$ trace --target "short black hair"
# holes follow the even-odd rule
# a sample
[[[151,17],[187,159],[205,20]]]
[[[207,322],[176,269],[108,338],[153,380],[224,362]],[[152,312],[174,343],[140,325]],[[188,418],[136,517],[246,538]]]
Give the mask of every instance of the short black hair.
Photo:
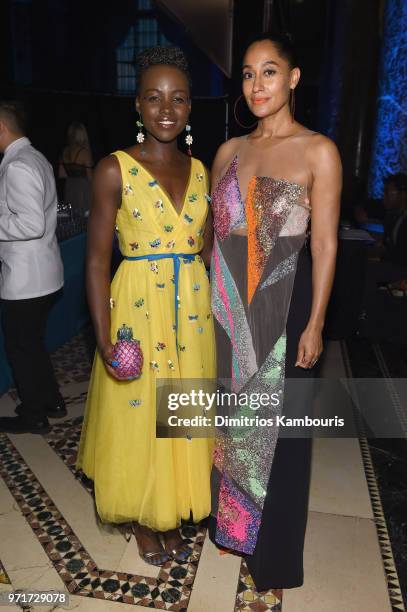
[[[407,175],[404,173],[399,172],[391,175],[389,175],[384,179],[384,183],[385,185],[389,184],[393,184],[396,188],[398,192],[407,192]]]
[[[187,59],[185,54],[181,48],[174,46],[155,46],[146,49],[138,54],[136,58],[136,64],[138,83],[139,84],[144,73],[151,67],[157,65],[167,65],[174,66],[183,72],[187,78],[190,88],[191,86],[191,78]]]
[[[18,100],[0,100],[0,117],[4,118],[10,130],[18,134],[25,134],[27,127],[27,115],[23,104]]]
[[[251,45],[257,42],[268,41],[272,42],[276,47],[279,55],[287,60],[291,69],[298,66],[298,59],[296,50],[292,35],[288,32],[277,30],[269,30],[253,36],[247,40],[243,57]]]

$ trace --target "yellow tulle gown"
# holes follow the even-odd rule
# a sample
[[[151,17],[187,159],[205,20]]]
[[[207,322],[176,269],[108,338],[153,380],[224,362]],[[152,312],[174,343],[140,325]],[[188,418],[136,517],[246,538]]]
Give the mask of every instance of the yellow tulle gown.
[[[139,379],[129,382],[117,381],[108,375],[97,351],[94,361],[76,465],[94,482],[96,507],[102,521],[118,523],[136,521],[153,529],[163,531],[179,526],[182,519],[200,520],[210,514],[210,475],[212,460],[213,438],[156,439],[156,378],[215,378],[215,345],[210,303],[209,283],[204,264],[198,253],[203,247],[203,232],[208,210],[208,181],[204,165],[198,160],[191,157],[191,171],[182,209],[179,215],[167,193],[147,170],[124,151],[114,152],[120,164],[123,189],[121,206],[117,213],[116,228],[122,254],[131,257],[167,253],[196,254],[195,258],[179,259],[178,327],[175,331],[174,259],[123,260],[111,284],[111,341],[115,344],[117,331],[124,323],[132,328],[134,337],[140,341],[144,357],[143,373]]]

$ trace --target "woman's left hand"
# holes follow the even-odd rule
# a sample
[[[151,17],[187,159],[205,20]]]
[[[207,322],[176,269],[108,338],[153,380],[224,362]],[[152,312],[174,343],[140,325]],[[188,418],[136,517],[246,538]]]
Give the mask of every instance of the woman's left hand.
[[[306,328],[302,334],[299,341],[297,359],[295,366],[301,367],[305,369],[308,369],[313,367],[321,355],[323,349],[322,334],[320,331],[310,328]]]

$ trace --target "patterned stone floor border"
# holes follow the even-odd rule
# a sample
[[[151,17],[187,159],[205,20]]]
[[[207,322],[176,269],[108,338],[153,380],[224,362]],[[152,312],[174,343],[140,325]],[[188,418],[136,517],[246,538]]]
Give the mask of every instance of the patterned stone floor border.
[[[125,573],[98,567],[31,470],[7,436],[0,435],[0,474],[19,506],[21,511],[59,575],[67,590],[72,594],[137,605],[151,608],[181,612],[186,612],[193,582],[205,534],[204,530],[191,525],[182,526],[182,534],[193,550],[193,554],[188,563],[170,562],[162,567],[157,579]]]
[[[91,329],[87,328],[53,354],[52,359],[57,378],[63,394],[63,385],[75,382],[83,382],[89,380],[93,353],[93,339]],[[54,425],[51,432],[46,438],[50,445],[88,492],[93,495],[93,483],[80,471],[75,470],[75,464],[81,428],[82,418],[67,420]],[[254,586],[244,560],[242,561],[236,596],[235,612],[261,612],[269,610],[276,612],[281,611],[281,604],[274,596],[271,591],[260,595],[255,591]],[[82,393],[75,397],[67,398],[67,405],[86,400],[86,393]],[[130,536],[129,529],[124,526],[124,535]],[[201,536],[203,542],[206,528],[202,527]],[[199,554],[196,560],[195,573],[199,560]]]
[[[61,422],[54,426],[51,432],[45,437],[48,443],[86,489],[89,493],[93,494],[93,483],[79,470],[75,470],[75,465],[82,421],[82,416],[78,418]],[[281,604],[277,598],[270,592],[264,593],[260,595],[255,591],[253,583],[245,563],[242,559],[242,561],[236,598],[235,612],[259,612],[268,611],[279,612],[281,609]],[[131,533],[127,530],[128,535]]]
[[[156,609],[186,611],[206,531],[204,526],[185,525],[182,532],[194,551],[192,558],[186,565],[172,562],[163,567],[157,579],[98,568],[92,559],[8,437],[0,434],[0,472],[21,510],[67,588],[73,594],[138,605]],[[360,445],[388,586],[393,611],[405,611],[376,480],[366,439],[361,434]],[[89,332],[86,330],[53,354],[54,367],[63,393],[63,385],[75,382],[84,382],[89,379],[91,363]],[[93,494],[92,482],[79,471],[75,470],[75,464],[82,420],[82,417],[56,423],[45,439],[89,493]],[[236,596],[235,612],[281,612],[282,605],[271,592],[259,594],[253,589],[253,583],[244,561],[242,561]],[[348,377],[352,375],[345,344],[342,342],[342,351]],[[0,582],[11,583],[0,561]],[[79,393],[74,402],[85,400],[86,393]]]
[[[390,540],[384,515],[379,492],[368,443],[364,437],[359,440],[366,477],[371,500],[378,537],[387,583],[390,600],[393,612],[405,612],[405,608],[394,559]]]
[[[369,447],[366,437],[363,434],[363,425],[358,417],[356,420],[360,434],[359,441],[364,468],[373,511],[374,518],[387,584],[390,601],[392,608],[392,612],[406,612],[404,604],[396,567],[393,556],[392,549],[382,505],[376,477],[374,470]],[[343,340],[341,343],[341,349],[346,372],[348,378],[352,378],[352,370],[346,344]]]

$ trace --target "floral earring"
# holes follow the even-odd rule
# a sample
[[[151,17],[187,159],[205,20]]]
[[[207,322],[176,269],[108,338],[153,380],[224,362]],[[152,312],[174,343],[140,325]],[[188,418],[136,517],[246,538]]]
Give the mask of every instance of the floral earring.
[[[137,136],[137,142],[141,144],[144,142],[145,138],[145,137],[142,127],[143,129],[144,125],[142,121],[141,114],[139,114],[139,120],[137,120],[136,124],[139,129]]]
[[[188,151],[187,151],[189,156],[192,156],[191,146],[193,142],[193,138],[190,132],[191,132],[191,127],[188,123],[185,128],[187,134],[185,138],[185,141],[188,147]]]

